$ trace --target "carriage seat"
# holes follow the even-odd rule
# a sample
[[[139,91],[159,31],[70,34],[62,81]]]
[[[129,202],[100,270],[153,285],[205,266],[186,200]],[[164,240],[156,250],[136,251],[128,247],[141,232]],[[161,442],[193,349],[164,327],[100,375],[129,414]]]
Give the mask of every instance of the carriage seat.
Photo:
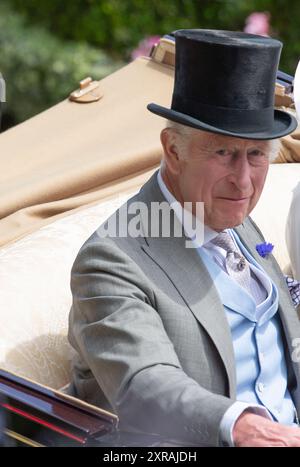
[[[61,388],[70,381],[70,364],[73,352],[67,340],[68,316],[72,300],[70,288],[70,273],[72,265],[81,246],[99,225],[133,193],[128,193],[110,200],[85,207],[54,222],[0,249],[0,324],[1,328],[0,351],[0,367],[55,389]],[[264,192],[252,216],[262,231],[267,241],[275,245],[273,252],[281,267],[287,272],[292,268],[285,240],[285,226],[294,188],[300,181],[300,163],[296,164],[277,164],[271,165]]]

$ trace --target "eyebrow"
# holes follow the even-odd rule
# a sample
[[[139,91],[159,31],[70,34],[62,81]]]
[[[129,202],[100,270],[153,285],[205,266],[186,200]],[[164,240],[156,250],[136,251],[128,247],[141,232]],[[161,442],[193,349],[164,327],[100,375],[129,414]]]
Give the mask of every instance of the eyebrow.
[[[206,146],[215,149],[227,148],[240,149],[241,145],[232,141],[233,142],[209,140],[206,144],[202,144]],[[246,146],[250,148],[256,147],[263,148],[268,148],[272,146],[272,141],[270,140],[254,140],[249,144]]]

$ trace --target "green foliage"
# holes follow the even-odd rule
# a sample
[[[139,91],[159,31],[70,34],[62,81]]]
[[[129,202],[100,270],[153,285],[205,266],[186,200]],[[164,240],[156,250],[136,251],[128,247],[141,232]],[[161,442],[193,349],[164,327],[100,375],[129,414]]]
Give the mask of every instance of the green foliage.
[[[67,96],[81,78],[91,74],[97,79],[113,71],[114,65],[101,50],[103,50],[116,60],[128,60],[131,52],[138,45],[139,41],[150,35],[163,35],[179,28],[205,28],[243,30],[246,17],[251,13],[257,11],[268,11],[271,15],[272,36],[281,40],[284,44],[280,67],[282,71],[294,74],[300,53],[300,39],[299,30],[300,4],[299,0],[68,0],[62,4],[61,0],[0,0],[1,9],[0,20],[0,69],[7,80],[8,110],[19,121],[23,120]],[[13,6],[15,14],[8,12]]]
[[[61,0],[19,0],[9,0],[18,11],[25,14],[30,23],[38,23],[63,38],[77,40],[85,40],[90,43],[121,54],[128,53],[143,38],[148,35],[162,35],[179,28],[192,27],[216,27],[233,19],[227,15],[232,3],[236,4],[237,0],[109,0],[68,0],[62,9]]]
[[[54,37],[48,32],[43,30],[36,26],[28,28],[20,16],[2,8],[0,19],[0,69],[6,81],[6,100],[4,122],[18,123],[47,108],[68,96],[70,92],[78,87],[78,82],[85,77],[90,75],[96,79],[100,79],[114,70],[117,65],[102,52],[84,43],[67,42]]]
[[[61,0],[8,0],[17,10],[25,14],[30,23],[37,23],[44,26],[50,31],[64,39],[83,40],[109,51],[118,57],[128,57],[131,50],[147,35],[163,35],[176,29],[189,27],[243,30],[246,16],[255,11],[269,11],[271,15],[271,23],[273,27],[273,35],[283,41],[285,45],[282,61],[281,68],[287,72],[294,73],[300,47],[299,25],[300,9],[300,0],[68,0],[62,9]]]

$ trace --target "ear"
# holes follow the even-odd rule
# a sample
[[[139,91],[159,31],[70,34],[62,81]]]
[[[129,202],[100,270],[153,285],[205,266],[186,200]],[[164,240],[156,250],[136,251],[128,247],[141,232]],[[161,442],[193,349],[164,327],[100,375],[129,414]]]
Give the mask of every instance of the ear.
[[[160,136],[161,142],[164,152],[164,157],[165,163],[169,171],[177,175],[180,171],[181,162],[180,157],[179,149],[177,141],[180,136],[172,129],[165,128],[161,132]]]

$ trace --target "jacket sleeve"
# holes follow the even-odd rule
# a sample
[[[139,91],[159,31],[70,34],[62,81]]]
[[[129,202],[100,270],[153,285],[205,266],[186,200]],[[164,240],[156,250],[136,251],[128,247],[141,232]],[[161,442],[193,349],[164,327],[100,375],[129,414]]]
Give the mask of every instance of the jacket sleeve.
[[[70,316],[69,337],[92,372],[102,390],[120,419],[120,429],[131,430],[159,434],[169,439],[178,440],[194,444],[215,446],[219,445],[219,430],[221,421],[224,414],[234,401],[223,396],[207,391],[183,371],[173,346],[166,332],[161,319],[155,307],[155,293],[146,277],[137,264],[110,239],[102,239],[87,242],[81,249],[72,269],[71,282],[73,301]]]

